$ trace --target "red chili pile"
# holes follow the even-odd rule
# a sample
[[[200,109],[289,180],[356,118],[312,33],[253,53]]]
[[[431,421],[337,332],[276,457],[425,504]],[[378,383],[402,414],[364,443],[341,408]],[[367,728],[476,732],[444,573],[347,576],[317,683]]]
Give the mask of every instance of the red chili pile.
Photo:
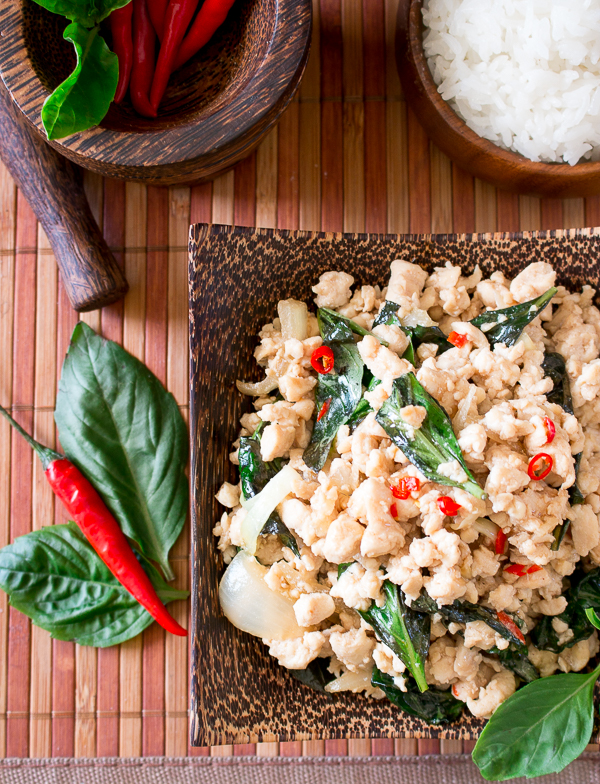
[[[135,110],[144,117],[156,117],[171,74],[200,50],[212,37],[225,20],[234,0],[204,0],[198,10],[199,0],[131,0],[128,4],[112,12],[110,17],[114,51],[117,55],[119,64],[119,80],[114,100],[116,104],[122,102],[129,90],[131,101]]]

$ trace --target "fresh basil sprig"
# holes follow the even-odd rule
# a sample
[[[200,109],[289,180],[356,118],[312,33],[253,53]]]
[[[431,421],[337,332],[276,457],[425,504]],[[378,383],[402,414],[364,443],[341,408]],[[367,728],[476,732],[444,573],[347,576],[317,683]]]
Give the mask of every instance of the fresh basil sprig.
[[[239,471],[243,494],[246,499],[251,498],[263,490],[265,486],[282,468],[284,461],[277,459],[269,463],[263,462],[260,449],[260,442],[265,423],[261,422],[251,437],[241,437],[238,451]],[[275,509],[261,530],[261,535],[272,534],[278,536],[282,545],[290,548],[296,556],[300,555],[296,539],[282,520],[278,513]]]
[[[424,388],[413,373],[408,373],[394,380],[391,396],[386,400],[376,415],[376,419],[399,449],[429,480],[442,484],[462,488],[477,498],[485,498],[486,495],[467,466],[452,427],[451,421],[443,408]],[[427,415],[420,428],[416,430],[406,423],[400,413],[400,409],[409,405],[425,407]],[[466,482],[458,482],[437,472],[439,465],[456,459],[467,474]]]
[[[509,347],[515,344],[525,328],[530,323],[543,311],[557,291],[554,286],[537,298],[508,308],[488,311],[474,318],[470,322],[484,333],[491,347],[498,343],[502,343]]]
[[[14,543],[0,549],[0,586],[9,596],[11,605],[29,617],[38,626],[47,631],[56,639],[76,642],[81,645],[104,647],[117,644],[136,636],[153,622],[153,618],[121,584],[112,574],[74,523],[49,526],[17,538]],[[187,598],[189,592],[173,590],[149,562],[140,557],[142,565],[148,574],[161,600],[166,603]]]
[[[391,676],[382,672],[375,667],[373,670],[371,682],[373,686],[379,687],[385,694],[388,700],[397,707],[409,714],[415,716],[432,725],[439,725],[451,723],[457,721],[462,715],[464,704],[454,697],[451,690],[446,691],[432,687],[423,693],[419,690],[410,678],[406,684],[407,691],[403,691],[396,686]]]
[[[600,675],[600,666],[590,673],[556,675],[533,681],[512,695],[498,707],[484,729],[473,751],[473,759],[485,780],[500,781],[525,776],[529,778],[559,772],[580,755],[590,741],[594,722],[593,692],[595,683]]]
[[[431,619],[429,615],[417,612],[407,605],[401,589],[386,579],[383,588],[386,599],[384,607],[378,607],[374,602],[367,611],[359,611],[362,618],[372,626],[378,639],[389,647],[404,663],[415,680],[420,692],[427,692],[428,686],[426,681],[424,665],[429,651]]]
[[[55,413],[61,444],[67,455],[86,475],[93,478],[94,485],[128,537],[136,542],[143,554],[160,565],[168,580],[175,576],[168,562],[168,554],[183,528],[188,508],[188,483],[185,474],[188,445],[187,428],[174,398],[142,363],[117,344],[102,338],[83,322],[79,322],[74,330],[60,380]]]

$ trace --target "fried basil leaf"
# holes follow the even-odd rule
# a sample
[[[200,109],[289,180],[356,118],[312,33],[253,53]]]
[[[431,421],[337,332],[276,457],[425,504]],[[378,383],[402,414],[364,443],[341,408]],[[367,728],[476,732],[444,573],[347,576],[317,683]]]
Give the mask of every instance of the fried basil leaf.
[[[319,308],[317,312],[317,318],[322,338],[326,342],[349,342],[352,338],[352,333],[362,336],[372,335],[383,345],[387,347],[388,342],[377,336],[372,333],[352,320],[328,308]]]
[[[397,314],[400,307],[398,304],[388,300],[386,300],[374,320],[373,327],[384,325],[390,326],[394,325],[398,326],[402,326]]]
[[[562,355],[556,352],[546,352],[543,361],[542,366],[545,376],[550,378],[553,382],[553,389],[546,396],[548,402],[559,405],[568,413],[572,415],[574,413],[569,379],[567,373],[565,360]]]
[[[571,521],[568,519],[561,524],[557,525],[553,531],[554,540],[551,546],[551,551],[558,551],[566,534],[570,527]]]
[[[383,607],[378,607],[374,602],[367,611],[359,611],[362,618],[372,626],[378,639],[389,647],[404,663],[415,680],[420,691],[424,693],[428,688],[425,676],[424,664],[429,652],[431,620],[429,614],[417,612],[407,605],[401,589],[387,579],[383,585],[386,601]]]
[[[289,670],[290,675],[298,681],[312,689],[325,694],[330,700],[334,697],[324,689],[326,685],[335,679],[335,675],[328,671],[329,659],[321,658],[317,658],[310,662],[306,668],[302,670]]]
[[[531,661],[526,651],[521,648],[518,649],[511,645],[507,648],[502,650],[495,646],[490,649],[489,653],[496,654],[499,658],[504,667],[511,670],[527,683],[537,679],[540,677],[539,671]]]
[[[532,631],[531,636],[534,645],[541,650],[547,650],[558,653],[588,638],[593,634],[594,628],[585,611],[590,608],[596,612],[600,612],[600,568],[596,568],[586,574],[582,569],[578,569],[570,578],[571,586],[564,594],[567,601],[567,607],[564,612],[557,616],[544,616]],[[566,642],[560,643],[559,638],[552,624],[553,617],[557,617],[561,621],[567,624],[573,632],[573,637]]]
[[[532,300],[503,309],[488,311],[474,318],[470,322],[484,333],[491,347],[498,343],[502,343],[508,346],[514,345],[521,335],[526,326],[530,323],[543,311],[557,291],[554,286],[543,294]]]
[[[284,461],[277,459],[267,463],[262,460],[260,448],[260,442],[265,423],[261,422],[251,437],[241,437],[238,453],[240,478],[244,497],[248,499],[262,491],[265,486],[283,467]],[[272,534],[278,536],[282,545],[290,548],[296,556],[300,555],[296,539],[281,519],[276,509],[271,515],[261,530],[262,535]]]
[[[352,430],[358,426],[373,409],[368,401],[363,397],[358,404],[347,423]],[[381,384],[381,380],[371,375],[367,387],[367,391],[371,392],[378,386]]]
[[[411,605],[413,609],[419,612],[425,612],[432,615],[438,612],[446,623],[465,623],[479,621],[483,621],[495,631],[515,645],[518,649],[523,650],[525,646],[520,638],[500,620],[496,611],[467,601],[456,600],[451,604],[438,607],[437,602],[424,591]],[[520,619],[511,614],[507,613],[508,618],[518,627],[521,623]]]
[[[375,667],[373,671],[371,683],[383,691],[390,702],[408,714],[415,716],[432,725],[448,724],[457,721],[462,714],[464,705],[453,696],[451,690],[445,691],[430,686],[426,692],[421,693],[412,680],[408,679],[406,692],[401,691],[395,684],[392,677],[380,671]]]
[[[434,344],[438,346],[437,357],[455,347],[447,339],[447,337],[438,326],[422,326],[418,325],[413,327],[406,326],[402,326],[402,330],[406,333],[410,340],[410,347],[413,357],[416,358],[416,350],[423,344]],[[403,357],[407,359],[414,365],[416,363],[407,356],[408,348]]]
[[[581,460],[584,453],[581,452],[574,456],[575,463],[574,467],[576,479],[575,483],[568,489],[569,499],[570,506],[580,505],[585,503],[585,497],[579,488],[577,482],[577,478],[580,470]]]
[[[442,484],[462,488],[477,498],[486,498],[485,494],[468,468],[453,430],[452,423],[445,411],[440,405],[424,388],[413,373],[408,373],[394,380],[391,395],[384,403],[376,415],[376,419],[399,449],[429,480]],[[427,414],[420,428],[415,430],[405,422],[400,413],[401,408],[409,405],[422,406],[426,409]],[[467,475],[466,482],[458,482],[437,472],[440,465],[454,460],[458,461]]]

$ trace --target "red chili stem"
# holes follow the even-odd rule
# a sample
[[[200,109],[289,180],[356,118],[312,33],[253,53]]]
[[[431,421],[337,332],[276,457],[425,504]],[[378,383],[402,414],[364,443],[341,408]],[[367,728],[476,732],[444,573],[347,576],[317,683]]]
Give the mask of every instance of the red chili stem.
[[[114,100],[117,104],[122,102],[128,90],[132,68],[133,58],[133,38],[132,27],[133,5],[132,0],[127,5],[114,10],[110,16],[111,29],[113,42],[113,49],[118,58],[119,70],[119,78]]]
[[[134,108],[140,115],[151,118],[156,117],[156,111],[152,106],[149,99],[149,93],[154,73],[155,51],[155,43],[156,39],[155,32],[150,19],[147,0],[132,0],[133,6],[133,25],[134,59],[131,77],[130,90],[131,100]]]
[[[180,67],[203,47],[212,37],[225,20],[234,0],[205,0],[197,16],[179,48],[175,63],[174,70]]]
[[[154,30],[159,39],[161,41],[164,33],[164,22],[169,0],[149,0],[148,5],[148,11]]]
[[[0,406],[0,411],[33,448],[41,459],[47,479],[54,492],[63,503],[94,549],[111,572],[120,582],[163,628],[176,635],[187,636],[187,631],[174,620],[158,596],[148,576],[137,559],[133,550],[117,522],[96,490],[76,466],[64,456],[38,443]]]
[[[170,76],[174,69],[180,47],[198,4],[198,0],[170,0],[165,16],[163,37],[150,92],[150,102],[156,111],[163,98]]]

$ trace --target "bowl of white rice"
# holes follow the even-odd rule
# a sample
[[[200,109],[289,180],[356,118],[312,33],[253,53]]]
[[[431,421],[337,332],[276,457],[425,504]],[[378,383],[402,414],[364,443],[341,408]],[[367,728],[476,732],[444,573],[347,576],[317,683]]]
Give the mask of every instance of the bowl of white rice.
[[[462,168],[498,187],[526,194],[554,197],[581,197],[600,193],[600,0],[466,0],[399,0],[396,49],[399,71],[406,99],[434,143]]]

